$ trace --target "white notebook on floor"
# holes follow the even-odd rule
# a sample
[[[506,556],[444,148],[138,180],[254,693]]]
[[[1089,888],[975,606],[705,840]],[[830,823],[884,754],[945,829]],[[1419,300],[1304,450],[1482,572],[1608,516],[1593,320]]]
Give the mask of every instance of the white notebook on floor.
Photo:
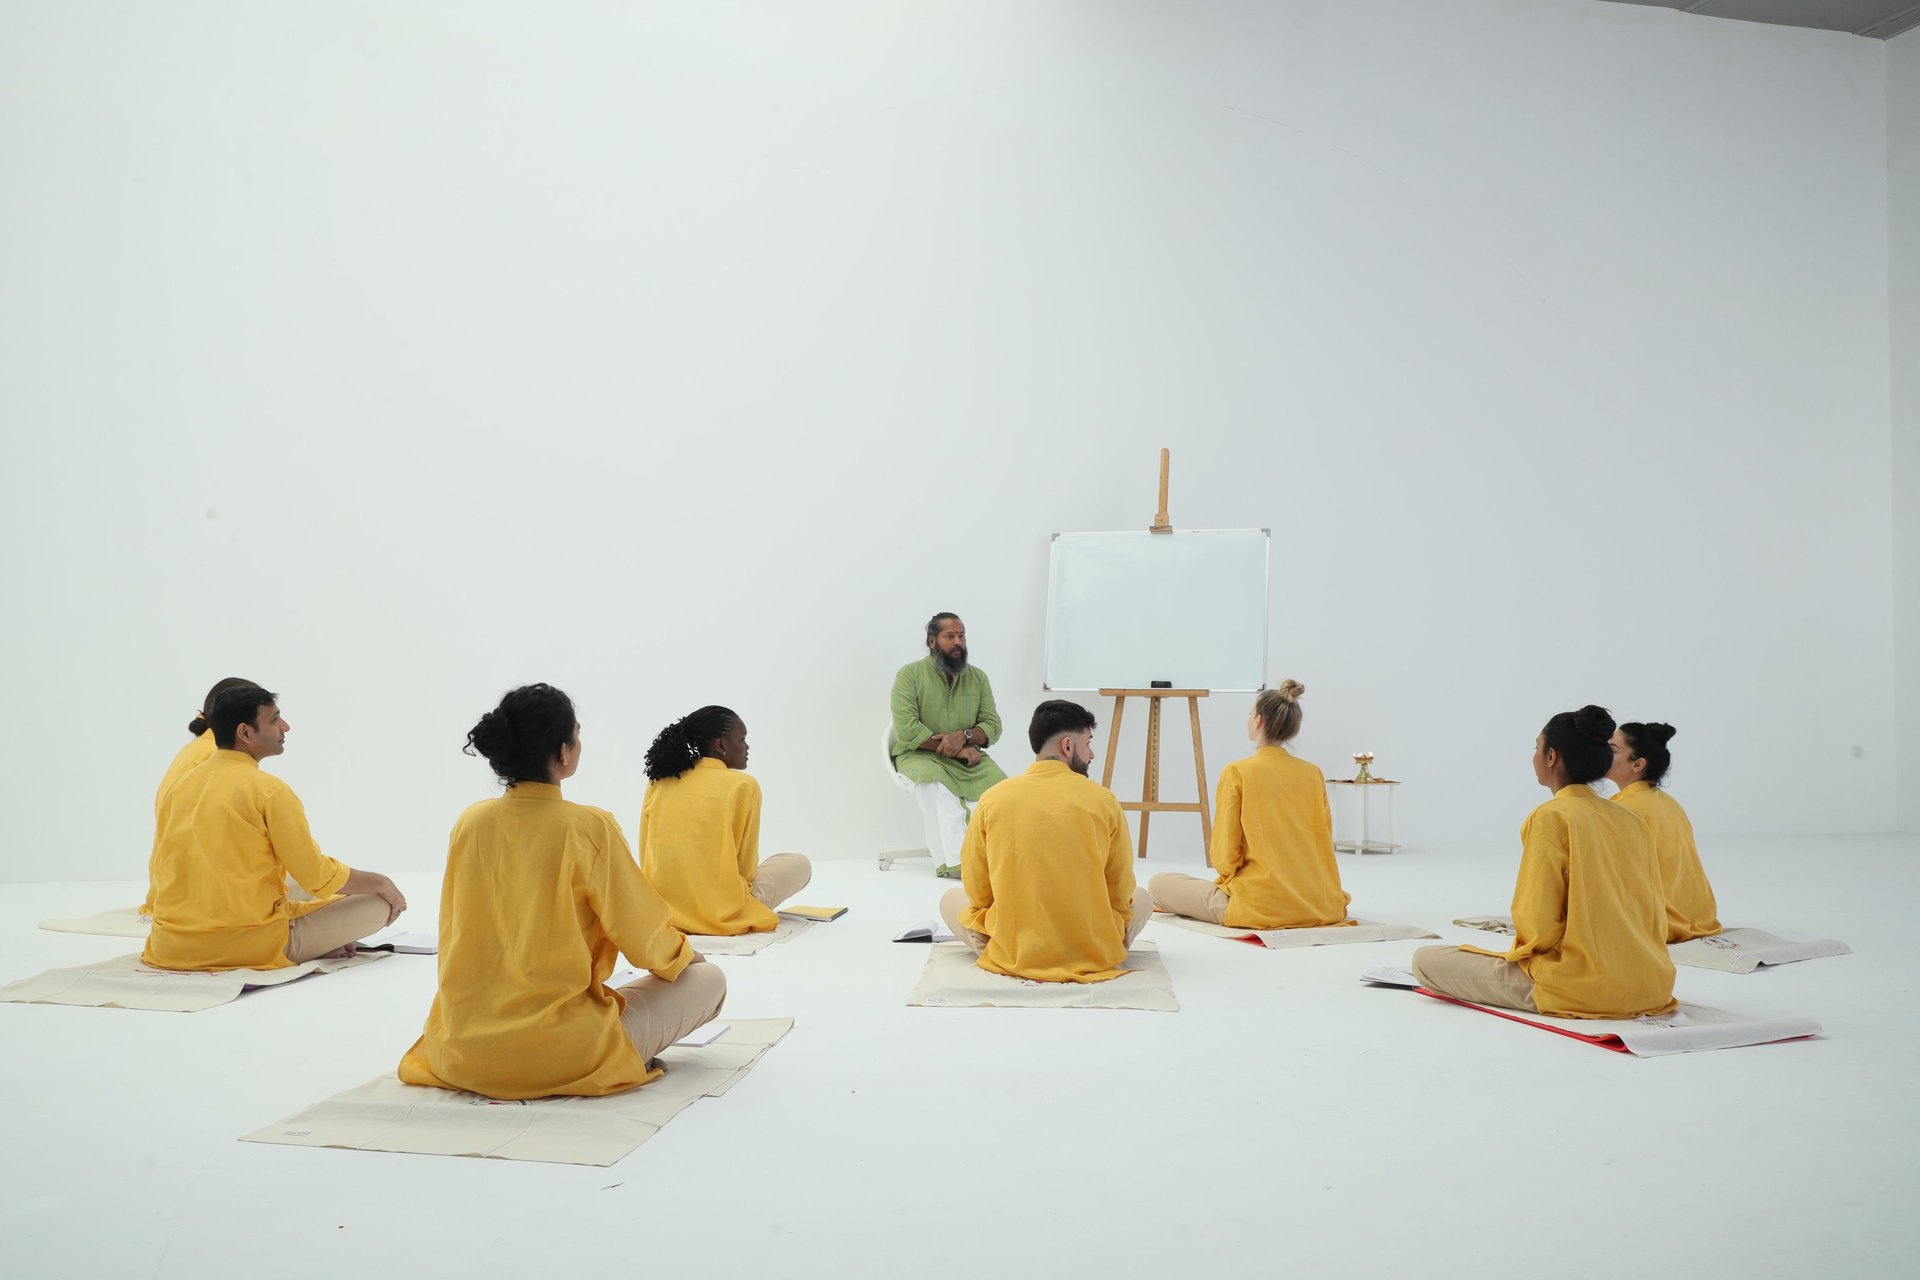
[[[357,941],[355,945],[362,950],[387,950],[397,954],[437,955],[437,935],[404,931],[392,925]]]
[[[945,928],[944,923],[928,920],[919,922],[905,930],[894,938],[894,942],[925,942],[932,943],[957,941],[956,936]]]

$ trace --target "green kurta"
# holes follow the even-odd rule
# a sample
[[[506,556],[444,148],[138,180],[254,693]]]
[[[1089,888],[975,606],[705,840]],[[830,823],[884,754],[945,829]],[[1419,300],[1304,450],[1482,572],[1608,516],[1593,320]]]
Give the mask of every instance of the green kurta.
[[[986,733],[989,746],[1000,737],[1001,725],[988,679],[979,669],[969,666],[951,686],[931,655],[898,670],[891,691],[894,762],[899,773],[919,783],[940,782],[965,801],[977,801],[987,789],[1007,776],[984,752],[980,764],[973,766],[935,752],[914,750],[935,734],[980,727]]]

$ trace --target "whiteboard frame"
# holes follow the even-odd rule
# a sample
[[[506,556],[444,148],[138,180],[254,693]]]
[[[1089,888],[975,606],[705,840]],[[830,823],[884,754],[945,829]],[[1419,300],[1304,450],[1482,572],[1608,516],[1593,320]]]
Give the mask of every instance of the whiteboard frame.
[[[1144,533],[1156,537],[1178,537],[1182,534],[1203,533],[1260,533],[1264,537],[1263,560],[1263,604],[1261,630],[1261,683],[1255,688],[1222,687],[1208,692],[1260,692],[1268,687],[1271,636],[1272,584],[1272,527],[1257,527],[1176,529],[1169,533],[1154,534],[1149,530],[1103,530],[1057,531],[1050,535],[1048,548],[1047,599],[1044,613],[1042,664],[1043,670],[1042,689],[1046,692],[1086,692],[1080,689],[1058,689],[1051,683],[1050,660],[1052,649],[1053,614],[1052,605],[1054,544],[1064,536]]]

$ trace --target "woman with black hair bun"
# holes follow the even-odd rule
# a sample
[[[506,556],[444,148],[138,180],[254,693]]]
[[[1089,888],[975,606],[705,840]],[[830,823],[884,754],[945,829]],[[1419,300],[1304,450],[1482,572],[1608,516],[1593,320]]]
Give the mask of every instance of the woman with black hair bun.
[[[1607,776],[1619,789],[1613,800],[1640,815],[1652,830],[1666,909],[1668,944],[1723,933],[1713,892],[1701,862],[1690,821],[1681,805],[1661,786],[1672,759],[1667,745],[1677,731],[1669,724],[1630,722],[1620,725],[1612,739],[1615,760]]]
[[[773,930],[777,924],[775,909],[810,882],[810,863],[802,854],[784,853],[760,860],[758,849],[762,795],[757,781],[744,772],[749,755],[745,723],[729,708],[709,704],[663,728],[646,753],[645,770],[650,781],[641,806],[639,845],[643,870],[670,907],[675,926],[690,934],[728,936]]]
[[[1612,763],[1613,720],[1603,707],[1591,706],[1553,716],[1537,738],[1532,761],[1536,780],[1553,794],[1522,823],[1523,851],[1512,904],[1514,946],[1498,954],[1471,947],[1422,947],[1413,957],[1413,972],[1425,988],[1469,1002],[1572,1018],[1623,1019],[1673,1010],[1674,967],[1665,947],[1665,914],[1651,832],[1639,816],[1596,795],[1590,784],[1606,775]]]
[[[257,682],[240,678],[230,677],[218,681],[208,692],[199,711],[187,724],[190,741],[178,751],[164,774],[155,794],[156,846],[158,842],[157,826],[162,802],[175,783],[194,769],[210,760],[217,749],[208,721],[215,699],[228,689],[258,687]],[[149,887],[146,896],[138,910],[141,916],[151,918],[153,894],[152,884],[154,868],[150,854]],[[298,900],[311,900],[311,896],[289,880],[290,896]]]
[[[655,1056],[720,1013],[726,993],[725,975],[691,947],[640,870],[613,815],[563,799],[560,786],[580,765],[581,739],[573,705],[565,693],[543,683],[513,689],[469,731],[466,752],[485,756],[507,793],[468,807],[452,831],[441,902],[437,990],[420,1039],[405,1054],[397,1072],[405,1083],[460,1089],[507,1101],[556,1096],[602,1096],[646,1084],[661,1075]],[[606,982],[622,955],[650,973],[615,990]]]

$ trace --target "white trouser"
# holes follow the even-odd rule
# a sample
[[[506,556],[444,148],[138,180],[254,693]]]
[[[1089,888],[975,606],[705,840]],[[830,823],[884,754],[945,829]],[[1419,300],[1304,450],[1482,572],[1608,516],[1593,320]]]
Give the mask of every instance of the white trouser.
[[[959,864],[966,832],[968,813],[960,798],[942,783],[921,783],[914,786],[914,793],[921,810],[927,846],[936,866]]]

